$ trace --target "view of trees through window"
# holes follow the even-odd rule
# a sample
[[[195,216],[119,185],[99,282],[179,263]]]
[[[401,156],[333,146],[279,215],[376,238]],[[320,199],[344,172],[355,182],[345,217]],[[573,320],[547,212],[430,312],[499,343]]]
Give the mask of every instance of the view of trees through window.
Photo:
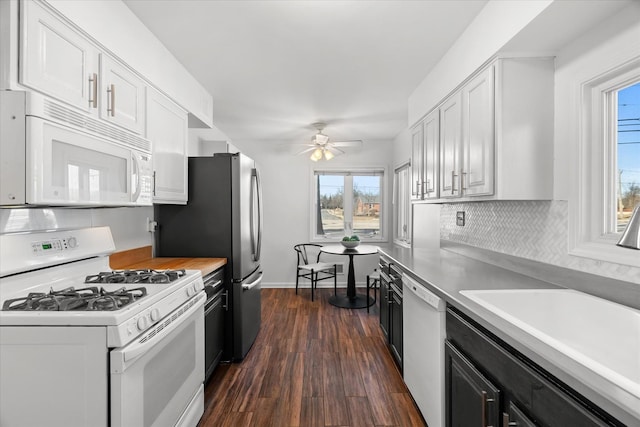
[[[640,204],[640,82],[618,91],[617,119],[618,123],[617,138],[617,165],[618,171],[617,182],[618,186],[617,209],[617,232],[623,231],[630,218],[634,208]]]
[[[346,235],[357,235],[361,238],[376,239],[380,237],[381,227],[380,219],[381,205],[381,191],[382,175],[373,173],[369,175],[332,174],[316,174],[317,197],[316,230],[316,235],[331,238],[341,238]]]

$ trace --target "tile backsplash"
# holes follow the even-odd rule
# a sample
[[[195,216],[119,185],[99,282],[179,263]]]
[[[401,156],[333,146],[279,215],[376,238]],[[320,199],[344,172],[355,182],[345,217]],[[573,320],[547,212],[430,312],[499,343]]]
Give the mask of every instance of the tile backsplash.
[[[490,202],[443,204],[440,213],[440,238],[446,240],[523,258],[626,281],[640,283],[640,268],[572,256],[567,253],[568,229],[568,205],[566,201],[498,201]],[[466,226],[456,226],[456,215],[457,211],[465,211]]]

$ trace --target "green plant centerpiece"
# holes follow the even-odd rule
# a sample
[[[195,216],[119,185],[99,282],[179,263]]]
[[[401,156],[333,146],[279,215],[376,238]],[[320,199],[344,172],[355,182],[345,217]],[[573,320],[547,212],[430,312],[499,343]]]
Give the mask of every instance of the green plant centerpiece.
[[[360,241],[359,237],[356,235],[352,235],[350,236],[345,236],[343,237],[341,242],[343,246],[349,249],[353,249],[359,245]]]

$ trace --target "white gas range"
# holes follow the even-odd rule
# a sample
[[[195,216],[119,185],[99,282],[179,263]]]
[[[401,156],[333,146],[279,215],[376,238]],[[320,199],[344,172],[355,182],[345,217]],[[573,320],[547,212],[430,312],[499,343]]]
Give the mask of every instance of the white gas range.
[[[157,271],[110,271],[107,255],[115,250],[109,227],[87,229],[0,235],[0,397],[0,425],[96,426],[195,426],[203,413],[204,343],[204,304],[206,297],[200,272],[195,270]]]

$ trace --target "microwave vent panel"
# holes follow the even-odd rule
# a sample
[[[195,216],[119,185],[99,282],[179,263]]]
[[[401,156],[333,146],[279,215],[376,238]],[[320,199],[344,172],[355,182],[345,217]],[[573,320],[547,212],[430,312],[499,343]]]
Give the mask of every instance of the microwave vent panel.
[[[151,153],[151,142],[144,138],[135,135],[111,125],[83,114],[47,99],[44,103],[44,111],[47,117],[62,123],[66,124],[92,132],[101,136],[109,138],[123,145],[149,153]]]

